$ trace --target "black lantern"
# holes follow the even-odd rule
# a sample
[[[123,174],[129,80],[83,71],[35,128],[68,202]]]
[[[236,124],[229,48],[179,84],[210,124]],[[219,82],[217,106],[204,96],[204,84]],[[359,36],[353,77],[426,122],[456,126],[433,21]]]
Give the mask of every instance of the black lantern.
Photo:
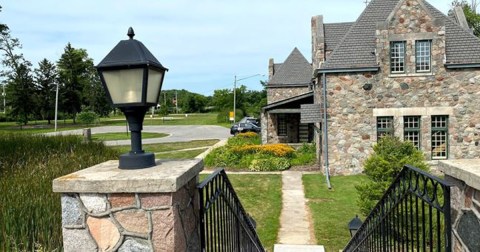
[[[119,108],[125,115],[128,122],[131,133],[131,151],[120,156],[119,163],[119,168],[124,169],[132,169],[145,168],[155,166],[155,158],[153,153],[146,153],[142,150],[141,133],[144,117],[149,108],[156,105],[159,97],[165,73],[168,69],[163,66],[140,41],[133,39],[135,34],[130,26],[128,33],[129,39],[120,41],[96,67],[108,97],[114,107]]]
[[[358,217],[358,215],[356,215],[356,217],[351,220],[348,225],[348,227],[352,238],[357,232],[358,230],[362,225],[363,223]]]

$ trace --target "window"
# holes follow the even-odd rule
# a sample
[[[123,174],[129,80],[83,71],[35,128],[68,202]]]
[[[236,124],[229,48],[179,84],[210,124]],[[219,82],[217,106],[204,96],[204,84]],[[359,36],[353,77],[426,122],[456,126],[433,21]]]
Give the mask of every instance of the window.
[[[404,73],[405,71],[405,44],[404,40],[399,42],[391,42],[390,53],[390,69],[391,73]]]
[[[404,141],[409,141],[418,149],[420,149],[420,116],[405,116],[404,119]]]
[[[416,49],[415,51],[416,59],[416,72],[429,72],[431,69],[431,41],[429,40],[419,40],[421,41],[416,41],[415,45]]]
[[[387,135],[392,135],[392,137],[394,132],[393,123],[393,117],[377,117],[377,139],[380,139],[382,136]]]
[[[277,121],[277,135],[280,136],[286,136],[287,134],[287,125],[286,118],[285,114],[278,114]]]
[[[439,116],[432,116],[431,121],[431,134],[432,132],[431,138],[432,150],[431,148],[432,159],[448,159],[448,116],[441,115]]]

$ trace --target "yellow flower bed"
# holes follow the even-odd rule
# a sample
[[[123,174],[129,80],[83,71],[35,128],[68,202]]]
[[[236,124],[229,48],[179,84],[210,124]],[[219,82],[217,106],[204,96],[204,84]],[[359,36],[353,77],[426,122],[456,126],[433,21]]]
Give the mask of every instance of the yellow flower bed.
[[[244,133],[240,133],[236,136],[238,137],[247,138],[252,138],[257,136],[257,133],[253,132],[245,132]]]
[[[275,156],[282,157],[284,157],[292,155],[295,151],[293,148],[288,145],[284,144],[268,144],[264,145],[246,145],[238,147],[233,148],[233,151],[237,153],[260,153],[271,154]]]

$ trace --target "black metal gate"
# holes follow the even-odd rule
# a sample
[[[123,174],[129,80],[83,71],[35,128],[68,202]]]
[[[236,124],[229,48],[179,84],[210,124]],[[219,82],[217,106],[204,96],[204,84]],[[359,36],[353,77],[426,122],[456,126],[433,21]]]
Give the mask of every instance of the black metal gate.
[[[421,170],[407,165],[403,169],[352,239],[343,251],[448,251],[452,251],[451,234],[450,191],[450,185],[443,180],[435,177]]]
[[[251,218],[247,215],[240,202],[224,170],[220,168],[197,186],[200,194],[200,221],[201,243],[202,251],[213,251],[217,252],[230,251],[234,252],[241,251],[265,251],[256,232]]]

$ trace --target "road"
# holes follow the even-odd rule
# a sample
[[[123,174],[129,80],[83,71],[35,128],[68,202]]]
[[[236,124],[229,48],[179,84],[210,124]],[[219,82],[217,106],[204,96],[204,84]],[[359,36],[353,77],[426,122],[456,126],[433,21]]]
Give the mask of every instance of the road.
[[[159,143],[174,142],[183,142],[195,140],[217,139],[222,140],[226,139],[231,136],[229,130],[229,129],[219,126],[209,125],[177,125],[173,126],[144,126],[142,133],[143,132],[164,133],[170,135],[162,138],[151,138],[142,140],[143,144]],[[95,127],[91,128],[92,135],[93,134],[115,132],[126,132],[126,126],[102,126],[100,127]],[[47,133],[44,135],[82,135],[83,129],[63,131]],[[130,140],[119,140],[117,141],[106,141],[105,144],[110,146],[119,145],[130,145]]]

